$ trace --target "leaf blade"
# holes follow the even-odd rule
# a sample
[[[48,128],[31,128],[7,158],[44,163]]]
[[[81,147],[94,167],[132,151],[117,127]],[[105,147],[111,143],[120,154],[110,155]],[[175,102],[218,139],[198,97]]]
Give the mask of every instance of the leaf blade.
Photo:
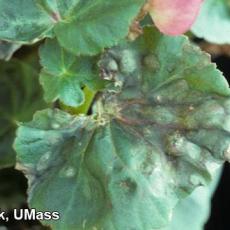
[[[8,40],[17,42],[28,43],[36,41],[37,39],[41,39],[49,34],[49,32],[53,26],[53,22],[52,18],[39,8],[35,1],[17,0],[13,0],[9,2],[2,0],[0,2],[1,13],[0,14],[0,39],[4,40]]]
[[[230,33],[230,29],[229,4],[227,0],[216,1],[210,0],[206,0],[208,1],[204,1],[204,3],[201,9],[200,13],[193,26],[191,30],[197,37],[202,38],[203,38],[208,41],[213,43],[220,44],[230,43],[229,35]]]
[[[120,40],[124,38],[128,33],[129,26],[137,14],[144,2],[143,0],[134,0],[131,5],[130,2],[126,0],[121,2],[117,1],[107,1],[101,0],[93,1],[87,0],[89,1],[79,1],[79,6],[75,7],[74,10],[75,17],[73,17],[62,22],[57,25],[54,30],[61,45],[68,50],[78,55],[82,54],[85,55],[93,55],[102,51],[106,47],[110,47],[116,44]]]
[[[73,211],[75,207],[80,212],[82,205],[89,206],[90,202],[85,205],[83,196],[81,201],[69,199],[70,190],[62,197],[65,203],[71,202],[71,208],[63,208],[59,203],[55,203],[55,199],[49,196],[49,201],[55,209],[69,218],[58,222],[50,222],[53,228],[72,229],[80,229],[105,228],[110,230],[119,229],[119,230],[137,228],[141,230],[163,228],[170,222],[173,209],[178,201],[186,197],[198,186],[206,186],[210,183],[215,172],[225,160],[229,159],[230,128],[229,123],[229,88],[220,72],[216,72],[208,57],[192,45],[184,36],[173,38],[161,35],[151,28],[146,28],[143,36],[133,43],[124,43],[107,51],[101,58],[98,66],[105,71],[104,76],[108,80],[113,72],[112,82],[96,100],[92,116],[73,116],[58,110],[47,110],[36,114],[33,121],[29,123],[22,124],[18,131],[15,147],[18,153],[18,160],[23,166],[31,184],[29,189],[31,206],[44,210],[47,206],[48,192],[46,188],[50,180],[45,177],[54,169],[52,176],[52,185],[58,185],[53,189],[55,194],[60,184],[60,173],[72,166],[76,172],[87,169],[89,174],[84,174],[82,180],[91,181],[93,176],[95,184],[97,205],[92,200],[92,205],[100,209],[94,209],[87,217],[87,210],[77,221]],[[68,186],[72,188],[73,184],[89,197],[94,196],[92,188],[89,184],[76,185],[79,179],[71,170],[65,176],[62,186],[66,183],[74,183]],[[203,83],[198,85],[188,79],[203,73],[205,68],[209,69],[201,78]],[[51,159],[45,161],[44,168],[38,169],[48,151]],[[212,86],[201,85],[214,79],[219,82]],[[118,67],[114,72],[114,61]],[[73,176],[71,182],[67,175]],[[209,78],[209,72],[215,75]],[[118,86],[111,88],[111,84]],[[83,158],[78,159],[81,153]],[[149,46],[150,41],[155,42]]]
[[[85,57],[77,57],[68,52],[61,47],[56,40],[47,40],[40,50],[40,61],[43,67],[40,76],[40,83],[42,84],[45,94],[44,96],[46,101],[51,102],[60,99],[61,102],[68,106],[77,107],[84,103],[85,97],[82,88],[87,85],[91,89],[97,91],[103,84],[102,80],[97,76],[97,71],[94,66],[95,58]]]

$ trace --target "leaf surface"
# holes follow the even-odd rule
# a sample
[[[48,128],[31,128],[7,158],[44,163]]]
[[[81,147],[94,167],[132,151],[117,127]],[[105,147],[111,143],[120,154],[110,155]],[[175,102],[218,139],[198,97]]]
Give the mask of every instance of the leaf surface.
[[[205,0],[198,17],[192,28],[192,31],[197,37],[202,38],[210,42],[220,44],[230,43],[230,5],[228,0]]]
[[[106,47],[110,47],[117,44],[119,40],[123,39],[128,33],[130,25],[134,19],[137,15],[141,7],[144,3],[144,0],[133,0],[131,4],[129,0],[116,1],[110,0],[81,0],[73,10],[71,10],[71,14],[62,22],[58,24],[55,28],[55,32],[60,43],[60,44],[71,52],[73,52],[78,55],[81,54],[90,54],[90,55],[98,53]]]
[[[190,194],[196,187],[209,184],[214,174],[224,161],[229,158],[230,130],[229,122],[230,102],[228,84],[222,75],[210,62],[210,58],[196,47],[190,44],[187,38],[182,36],[175,38],[164,36],[150,28],[146,28],[143,36],[133,43],[124,43],[105,52],[100,61],[99,66],[105,71],[103,76],[111,81],[114,86],[108,86],[96,101],[93,107],[93,116],[73,116],[59,110],[46,110],[36,113],[32,122],[22,124],[18,131],[15,145],[18,155],[19,166],[26,174],[29,180],[29,202],[31,207],[41,210],[60,211],[61,217],[59,221],[43,223],[51,224],[54,229],[94,229],[121,230],[128,229],[149,230],[162,228],[170,222],[173,209],[178,201]]]
[[[0,0],[0,39],[27,43],[34,42],[43,38],[56,35],[61,45],[68,50],[76,55],[84,54],[88,54],[92,55],[98,53],[107,47],[110,47],[116,44],[127,35],[129,31],[129,27],[143,5],[145,1],[143,0],[133,0],[131,5],[129,0],[116,1],[112,0],[62,0],[58,1],[54,0],[40,0],[34,1],[20,0],[14,0],[7,2],[4,0]]]
[[[103,84],[102,80],[98,76],[95,63],[94,58],[87,57],[83,57],[79,58],[66,51],[60,46],[56,40],[47,40],[45,44],[41,47],[40,52],[40,61],[43,67],[43,69],[40,75],[40,81],[44,89],[45,93],[45,99],[49,102],[53,102],[58,99],[66,105],[76,107],[82,104],[85,100],[83,90],[82,92],[82,87],[86,85],[93,90],[98,90]]]
[[[172,220],[169,226],[159,230],[182,230],[187,229],[188,225],[189,227],[190,225],[189,230],[203,230],[206,223],[210,215],[211,209],[211,202],[213,194],[215,191],[220,180],[221,173],[222,171],[222,167],[214,177],[212,183],[208,186],[199,187],[194,190],[189,196],[179,202],[178,203],[174,210]]]
[[[26,0],[12,0],[10,1],[0,0],[0,40],[7,40],[25,43],[29,43],[40,39],[44,37],[48,36],[49,32],[54,24],[54,20],[44,9],[38,2],[42,1]]]

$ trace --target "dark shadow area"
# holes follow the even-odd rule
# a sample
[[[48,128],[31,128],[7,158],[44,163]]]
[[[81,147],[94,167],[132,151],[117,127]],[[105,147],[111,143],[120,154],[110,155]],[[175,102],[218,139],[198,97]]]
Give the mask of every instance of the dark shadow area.
[[[212,200],[212,206],[211,215],[209,220],[206,226],[205,230],[230,230],[230,176],[230,164],[226,162],[224,169],[220,182]],[[230,84],[230,58],[223,56],[222,56],[213,60],[217,65],[218,69],[222,71],[225,77],[228,81]]]
[[[229,230],[230,228],[230,221],[229,217],[230,209],[230,185],[229,181],[230,175],[230,167],[229,163],[226,163],[224,169],[223,174],[221,180],[212,200],[212,206],[211,215],[205,229],[208,230]]]
[[[13,210],[22,208],[23,209],[28,208],[26,203],[26,199],[27,181],[23,174],[23,173],[20,172],[12,168],[6,168],[8,169],[4,169],[0,170],[0,210],[2,210],[6,211],[6,216],[9,217],[9,221],[6,222],[2,220],[0,220],[0,229],[3,230],[44,230],[48,228],[43,227],[42,228],[39,222],[40,221],[28,221],[30,220],[22,221],[18,221],[13,218]]]

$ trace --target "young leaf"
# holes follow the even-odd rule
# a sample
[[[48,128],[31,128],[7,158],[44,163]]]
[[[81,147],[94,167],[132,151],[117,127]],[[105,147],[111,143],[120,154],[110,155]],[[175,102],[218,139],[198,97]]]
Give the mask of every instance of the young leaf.
[[[17,50],[22,46],[19,44],[15,43],[11,43],[3,41],[0,41],[0,60],[4,60],[8,61],[12,56],[16,50]]]
[[[55,229],[100,229],[113,230],[136,229],[141,230],[162,228],[168,224],[171,218],[173,209],[179,200],[192,192],[196,187],[209,184],[215,172],[229,155],[230,131],[229,121],[230,105],[230,92],[226,80],[210,61],[209,57],[194,46],[190,44],[186,37],[169,37],[161,35],[152,29],[147,27],[143,36],[133,43],[124,44],[109,50],[104,54],[100,62],[100,68],[104,70],[105,78],[112,78],[116,87],[106,89],[94,104],[92,116],[72,116],[67,113],[57,110],[47,110],[36,113],[32,122],[22,124],[18,131],[15,145],[18,155],[19,168],[25,172],[29,180],[29,202],[30,206],[39,210],[59,211],[61,216],[60,220],[43,222],[50,225]],[[116,72],[112,67],[117,64]]]
[[[149,11],[156,25],[159,29],[159,30],[165,34],[172,35],[176,35],[184,33],[189,30],[195,20],[200,8],[203,1],[203,0],[167,0],[161,1],[163,0],[149,0]]]
[[[38,83],[38,75],[36,71],[21,62],[14,60],[7,63],[5,62],[0,62],[0,128],[1,126],[0,135],[0,168],[6,167],[13,166],[15,162],[15,153],[12,147],[13,140],[15,136],[15,131],[18,121],[26,121],[30,120],[33,113],[38,109],[45,108],[45,104],[42,100],[41,90]]]
[[[129,27],[146,0],[133,0],[131,4],[129,0],[116,1],[112,0],[62,0],[58,1],[52,0],[40,0],[36,1],[18,0],[12,0],[7,2],[4,0],[0,0],[0,39],[27,43],[32,41],[36,41],[45,37],[50,36],[52,32],[54,32],[62,46],[75,54],[90,54],[90,55],[98,53],[106,47],[109,47],[114,45],[128,34]]]
[[[61,47],[56,40],[47,40],[45,44],[41,47],[40,54],[41,62],[43,69],[40,75],[40,81],[44,89],[45,93],[45,99],[49,102],[53,102],[58,99],[66,105],[74,107],[81,105],[84,101],[84,94],[81,88],[86,85],[93,90],[98,90],[102,85],[102,80],[98,76],[95,67],[94,59],[89,57],[77,57],[68,52]]]
[[[200,13],[195,23],[192,28],[192,32],[197,36],[206,40],[210,42],[219,44],[230,43],[230,8],[229,1],[227,0],[205,0],[200,12]]]

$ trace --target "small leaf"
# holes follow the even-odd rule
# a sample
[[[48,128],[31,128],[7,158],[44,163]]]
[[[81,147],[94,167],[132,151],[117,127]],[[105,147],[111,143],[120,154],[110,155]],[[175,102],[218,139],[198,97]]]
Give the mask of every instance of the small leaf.
[[[60,221],[42,221],[56,229],[83,229],[100,229],[113,230],[136,229],[140,230],[164,228],[171,221],[172,212],[178,201],[190,194],[196,188],[202,185],[208,185],[216,171],[229,156],[230,134],[229,118],[230,108],[230,92],[226,80],[210,61],[210,57],[191,44],[185,36],[171,37],[164,36],[150,28],[146,28],[143,36],[133,43],[127,43],[111,49],[104,53],[99,64],[100,68],[104,70],[104,77],[108,79],[112,76],[114,88],[110,86],[96,99],[91,116],[73,116],[59,110],[46,110],[36,113],[32,122],[22,124],[18,131],[15,145],[18,155],[19,166],[26,174],[29,180],[29,202],[30,206],[42,211],[59,211],[61,216]]]
[[[81,88],[86,85],[93,90],[98,90],[102,85],[102,80],[97,76],[97,72],[95,67],[94,59],[89,57],[82,57],[80,58],[73,55],[62,48],[61,48],[56,40],[47,40],[45,44],[41,48],[40,53],[41,63],[44,68],[43,69],[40,75],[40,81],[44,89],[45,93],[45,99],[49,102],[53,102],[58,99],[66,105],[74,107],[81,105],[84,101],[84,94]]]
[[[184,33],[189,30],[195,20],[196,17],[199,11],[201,4],[203,0],[181,0],[177,1],[171,0],[149,0],[149,10],[152,17],[156,25],[159,29],[159,30],[165,34],[172,35],[176,35]]]
[[[0,63],[0,128],[1,126],[0,135],[0,168],[8,167],[14,165],[15,161],[15,153],[12,148],[12,144],[15,136],[15,130],[17,126],[17,121],[27,121],[31,119],[33,113],[38,109],[45,108],[45,104],[42,99],[41,90],[38,83],[38,74],[31,67],[24,64],[16,60],[13,60],[7,63],[2,61]]]
[[[60,108],[64,110],[65,111],[69,112],[71,114],[88,114],[89,111],[92,105],[93,100],[95,99],[95,96],[97,92],[91,90],[87,87],[86,86],[83,90],[84,95],[85,99],[84,103],[80,106],[79,107],[75,107],[67,106],[62,103],[60,103]]]
[[[0,60],[4,60],[8,61],[12,56],[16,50],[17,50],[22,46],[19,44],[15,43],[11,43],[3,41],[0,41]]]
[[[229,1],[227,0],[205,0],[200,12],[200,13],[195,23],[192,28],[192,31],[197,37],[202,38],[210,42],[220,44],[230,43],[230,8]]]

